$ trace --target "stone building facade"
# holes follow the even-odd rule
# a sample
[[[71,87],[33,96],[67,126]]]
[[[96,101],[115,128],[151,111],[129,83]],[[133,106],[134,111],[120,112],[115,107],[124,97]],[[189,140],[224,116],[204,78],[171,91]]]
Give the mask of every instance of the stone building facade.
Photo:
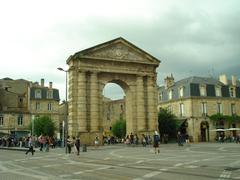
[[[222,128],[226,129],[231,128],[240,128],[240,122],[239,120],[232,122],[226,120],[220,123],[209,119],[210,115],[219,114],[231,116],[240,115],[240,83],[236,76],[232,76],[232,80],[228,80],[226,75],[221,75],[218,79],[206,77],[191,77],[175,82],[172,75],[165,78],[165,85],[158,88],[158,109],[165,108],[169,110],[179,118],[182,122],[181,130],[183,134],[188,133],[192,141],[196,142],[209,141],[214,141],[219,132],[211,131],[217,128]],[[236,135],[237,131],[224,131],[226,136],[232,133]]]
[[[122,38],[118,38],[76,53],[67,59],[67,64],[69,65],[68,74],[68,85],[69,89],[68,100],[68,132],[70,136],[75,136],[80,135],[84,143],[93,143],[96,135],[102,136],[103,130],[103,120],[99,113],[102,112],[102,92],[105,85],[110,82],[118,84],[123,89],[125,93],[127,133],[147,133],[145,132],[153,133],[157,126],[157,104],[156,69],[160,62],[160,61],[154,57]]]
[[[49,87],[44,87],[44,79],[41,80],[41,85],[38,83],[33,83],[29,81],[21,79],[15,80],[9,78],[5,78],[0,80],[0,130],[1,134],[10,134],[15,135],[19,137],[24,136],[30,133],[29,125],[33,119],[33,118],[43,116],[49,116],[53,119],[56,124],[57,129],[59,129],[59,118],[58,114],[59,100],[59,93],[58,89],[52,88],[52,83],[50,83]]]
[[[108,98],[104,98],[103,96],[103,111],[101,116],[103,117],[103,135],[106,136],[111,134],[112,125],[118,120],[126,120],[126,115],[125,99],[112,100]]]

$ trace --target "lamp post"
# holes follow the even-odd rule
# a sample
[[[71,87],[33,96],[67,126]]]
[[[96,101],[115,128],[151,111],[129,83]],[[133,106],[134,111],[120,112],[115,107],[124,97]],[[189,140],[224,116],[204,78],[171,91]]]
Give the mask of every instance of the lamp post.
[[[67,153],[67,144],[68,128],[68,110],[67,95],[67,72],[69,71],[62,69],[64,68],[58,67],[60,68],[56,68],[60,71],[61,71],[65,72],[65,86],[66,84],[65,91],[65,106],[64,117],[63,128],[63,132],[62,145],[64,141],[65,143],[64,142],[65,146],[65,153]],[[65,134],[64,132],[65,129]]]

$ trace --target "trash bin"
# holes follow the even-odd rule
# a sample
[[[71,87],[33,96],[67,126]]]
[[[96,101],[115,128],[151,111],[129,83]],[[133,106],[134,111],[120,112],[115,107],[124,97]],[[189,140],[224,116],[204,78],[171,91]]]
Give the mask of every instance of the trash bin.
[[[85,144],[83,144],[83,152],[87,152],[87,145]]]

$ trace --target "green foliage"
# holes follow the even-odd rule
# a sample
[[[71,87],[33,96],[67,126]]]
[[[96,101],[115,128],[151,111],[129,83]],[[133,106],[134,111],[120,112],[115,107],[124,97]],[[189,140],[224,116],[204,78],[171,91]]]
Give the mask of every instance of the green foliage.
[[[42,116],[44,117],[39,117],[34,119],[34,135],[40,136],[38,135],[44,134],[49,136],[53,136],[56,129],[55,125],[51,118],[47,116]],[[32,121],[29,127],[30,131],[32,128]]]
[[[166,109],[161,109],[159,113],[158,114],[158,126],[161,136],[163,136],[163,134],[168,134],[170,138],[171,137],[175,137],[176,135],[176,131],[180,126],[181,124],[176,117],[176,116]]]
[[[209,119],[213,120],[214,121],[222,121],[220,120],[226,121],[230,121],[231,122],[236,121],[240,121],[240,116],[236,115],[231,116],[219,114],[218,112],[218,114],[214,114],[210,116],[209,115]]]
[[[113,135],[114,135],[119,138],[124,138],[126,134],[126,121],[122,119],[119,119],[121,120],[117,120],[113,125],[112,128],[111,132],[112,130]]]

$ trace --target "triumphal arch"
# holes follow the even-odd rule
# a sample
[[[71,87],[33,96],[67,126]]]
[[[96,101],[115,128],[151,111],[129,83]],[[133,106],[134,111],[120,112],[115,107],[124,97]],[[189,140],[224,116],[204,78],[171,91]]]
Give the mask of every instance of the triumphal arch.
[[[125,92],[127,134],[132,133],[136,134],[147,133],[153,133],[157,128],[157,95],[156,78],[157,76],[156,69],[159,65],[160,61],[151,55],[124,39],[122,37],[95,46],[76,53],[68,58],[67,63],[69,65],[68,74],[68,88],[69,92],[68,96],[69,100],[68,107],[68,134],[72,136],[80,135],[81,141],[83,143],[89,143],[94,142],[94,138],[97,134],[100,138],[102,135],[102,118],[103,110],[102,101],[103,97],[102,92],[105,85],[110,82],[118,84]]]

